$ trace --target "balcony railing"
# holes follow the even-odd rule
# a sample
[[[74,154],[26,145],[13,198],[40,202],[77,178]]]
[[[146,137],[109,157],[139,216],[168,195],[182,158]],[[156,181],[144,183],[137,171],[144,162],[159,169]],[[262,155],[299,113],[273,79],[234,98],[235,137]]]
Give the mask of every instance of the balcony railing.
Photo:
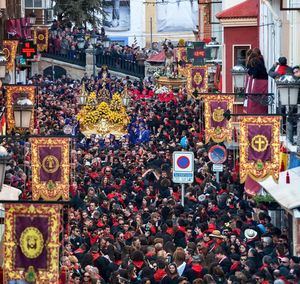
[[[114,71],[126,74],[127,75],[134,76],[140,78],[144,78],[145,74],[145,68],[143,64],[143,62],[127,60],[117,56],[98,54],[96,56],[96,63],[97,67],[101,68],[102,65],[107,65],[108,69]]]
[[[66,54],[56,53],[42,53],[42,56],[46,58],[50,58],[52,59],[61,61],[76,65],[82,66],[85,67],[86,63],[86,56],[85,52],[75,52],[71,51]]]

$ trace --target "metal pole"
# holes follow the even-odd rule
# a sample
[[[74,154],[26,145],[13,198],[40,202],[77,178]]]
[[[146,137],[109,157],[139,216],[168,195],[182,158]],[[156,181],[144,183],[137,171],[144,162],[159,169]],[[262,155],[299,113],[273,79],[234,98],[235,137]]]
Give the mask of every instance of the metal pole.
[[[55,77],[55,73],[54,62],[52,58],[52,81],[54,82]]]
[[[216,172],[216,182],[219,183],[219,176],[220,178],[219,172]]]
[[[153,21],[151,16],[150,19],[150,37],[151,45],[151,49],[153,49]]]
[[[297,124],[297,155],[300,156],[300,117],[298,117]],[[300,114],[300,105],[297,105],[297,114]]]
[[[184,208],[184,200],[185,190],[185,186],[182,182],[181,187],[181,204]]]
[[[95,46],[93,43],[93,76],[95,79],[95,72],[96,74],[95,65]]]

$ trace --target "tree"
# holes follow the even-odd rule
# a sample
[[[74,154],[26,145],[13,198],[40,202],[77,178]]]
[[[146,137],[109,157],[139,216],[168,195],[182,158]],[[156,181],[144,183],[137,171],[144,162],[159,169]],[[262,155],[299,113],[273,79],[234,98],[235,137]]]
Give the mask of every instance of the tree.
[[[58,18],[59,22],[66,23],[73,22],[76,26],[81,27],[86,27],[86,24],[89,23],[93,26],[98,26],[104,21],[106,17],[106,13],[104,9],[106,6],[106,1],[100,0],[55,0],[54,10],[55,14]]]

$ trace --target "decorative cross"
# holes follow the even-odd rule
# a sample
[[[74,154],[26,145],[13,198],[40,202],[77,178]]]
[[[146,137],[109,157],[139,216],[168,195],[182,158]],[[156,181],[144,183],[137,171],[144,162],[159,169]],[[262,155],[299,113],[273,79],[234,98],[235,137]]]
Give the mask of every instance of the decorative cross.
[[[33,59],[36,54],[37,54],[37,50],[36,45],[32,44],[30,41],[26,41],[28,42],[25,42],[21,50],[21,52],[24,58],[29,59]]]

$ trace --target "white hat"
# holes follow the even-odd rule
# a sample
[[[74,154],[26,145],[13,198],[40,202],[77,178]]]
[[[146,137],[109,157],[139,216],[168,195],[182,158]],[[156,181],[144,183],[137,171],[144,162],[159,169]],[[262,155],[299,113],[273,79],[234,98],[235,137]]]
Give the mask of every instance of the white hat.
[[[255,230],[251,229],[246,229],[244,232],[245,237],[249,240],[256,238],[257,234],[258,234]]]

